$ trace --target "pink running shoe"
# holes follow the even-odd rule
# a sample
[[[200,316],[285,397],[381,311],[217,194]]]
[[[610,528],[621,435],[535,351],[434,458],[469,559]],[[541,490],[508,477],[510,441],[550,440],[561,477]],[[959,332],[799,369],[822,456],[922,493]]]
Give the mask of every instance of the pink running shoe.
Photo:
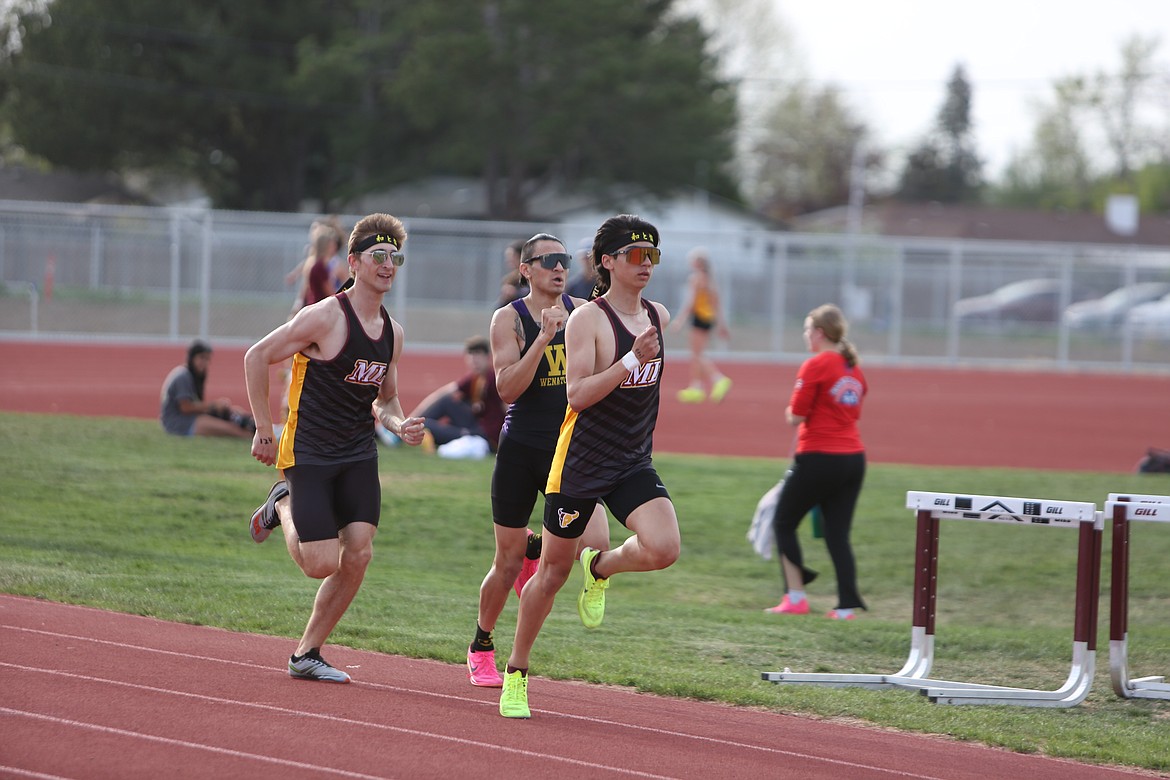
[[[539,567],[539,559],[530,559],[525,555],[521,570],[514,584],[514,590],[520,598],[524,585],[534,576]],[[535,534],[528,528],[527,535],[530,540]]]
[[[852,621],[856,619],[856,614],[852,613],[845,615],[838,614],[838,610],[834,609],[826,613],[825,617],[832,620]]]
[[[503,686],[503,679],[496,668],[494,650],[477,652],[472,652],[469,648],[467,656],[468,675],[472,685],[479,687],[493,687],[498,688]]]
[[[809,606],[808,599],[803,599],[799,604],[793,604],[786,593],[779,605],[764,609],[765,612],[776,614],[790,614],[803,615],[809,613]]]

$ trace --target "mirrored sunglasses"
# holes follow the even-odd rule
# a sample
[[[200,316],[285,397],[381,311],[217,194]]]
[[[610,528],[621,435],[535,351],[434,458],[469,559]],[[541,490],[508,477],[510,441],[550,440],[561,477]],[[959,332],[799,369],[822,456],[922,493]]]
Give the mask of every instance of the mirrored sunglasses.
[[[525,262],[531,264],[539,263],[544,269],[553,270],[559,264],[566,270],[571,266],[572,256],[566,253],[550,253],[530,258]]]
[[[397,267],[403,266],[405,259],[405,255],[401,252],[389,252],[386,250],[379,249],[362,252],[361,254],[370,256],[373,261],[376,265],[383,265],[388,259]]]
[[[630,246],[612,253],[615,258],[619,255],[625,254],[628,263],[636,265],[640,265],[648,258],[651,264],[655,265],[659,264],[661,257],[661,250],[656,247],[650,247]]]

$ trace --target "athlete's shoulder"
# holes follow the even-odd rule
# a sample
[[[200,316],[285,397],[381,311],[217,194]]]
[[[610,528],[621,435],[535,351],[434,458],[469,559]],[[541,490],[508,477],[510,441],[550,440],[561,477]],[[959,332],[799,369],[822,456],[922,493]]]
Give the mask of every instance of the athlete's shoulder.
[[[291,322],[294,329],[300,332],[310,332],[321,335],[340,325],[344,327],[345,314],[340,301],[336,296],[331,296],[320,301],[301,308],[294,316]]]
[[[661,327],[665,327],[669,324],[671,317],[670,312],[664,304],[654,301],[646,299],[646,301],[650,306],[654,308],[661,322]]]

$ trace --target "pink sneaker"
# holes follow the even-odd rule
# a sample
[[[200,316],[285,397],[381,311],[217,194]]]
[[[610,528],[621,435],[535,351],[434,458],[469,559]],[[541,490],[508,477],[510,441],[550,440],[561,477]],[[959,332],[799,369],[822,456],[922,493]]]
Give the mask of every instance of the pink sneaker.
[[[801,615],[809,613],[809,604],[807,598],[797,604],[793,604],[786,593],[779,605],[765,609],[764,611],[775,614],[796,614]]]
[[[852,613],[845,615],[838,614],[838,610],[834,609],[826,613],[825,617],[832,620],[852,621],[856,619],[856,614]]]
[[[539,567],[539,559],[530,559],[525,555],[521,570],[514,584],[514,590],[520,598],[524,585],[534,576]],[[535,534],[529,529],[527,535],[529,539]]]
[[[467,658],[468,675],[472,685],[479,687],[503,687],[503,680],[496,669],[494,650],[477,652],[472,652],[469,648]]]

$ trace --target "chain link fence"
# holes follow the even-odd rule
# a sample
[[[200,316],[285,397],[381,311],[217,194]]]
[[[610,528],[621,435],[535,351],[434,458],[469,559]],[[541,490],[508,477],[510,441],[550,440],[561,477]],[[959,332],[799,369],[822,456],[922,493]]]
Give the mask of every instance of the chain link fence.
[[[1085,323],[1062,314],[1074,303],[1143,283],[1170,284],[1170,251],[1137,247],[798,234],[760,229],[712,230],[700,226],[659,224],[664,255],[646,294],[676,312],[682,303],[688,274],[686,253],[696,245],[707,247],[733,339],[716,347],[715,355],[793,362],[805,356],[800,325],[807,311],[826,301],[840,304],[851,321],[851,336],[866,360],[885,364],[990,365],[1062,370],[1161,371],[1170,367],[1170,298],[1165,319],[1127,325],[1124,310]],[[221,342],[252,343],[287,319],[297,290],[285,279],[306,255],[310,223],[320,215],[234,212],[191,207],[153,208],[0,201],[0,338],[186,341],[197,336]],[[458,350],[467,336],[486,333],[504,272],[504,248],[513,241],[543,230],[561,236],[570,252],[589,239],[598,225],[409,219],[405,262],[386,305],[406,329],[408,349]],[[1017,303],[1004,296],[1020,283],[1041,293]],[[668,348],[681,356],[685,340],[673,337]],[[996,294],[981,310],[969,299]],[[360,215],[339,216],[347,230]]]

